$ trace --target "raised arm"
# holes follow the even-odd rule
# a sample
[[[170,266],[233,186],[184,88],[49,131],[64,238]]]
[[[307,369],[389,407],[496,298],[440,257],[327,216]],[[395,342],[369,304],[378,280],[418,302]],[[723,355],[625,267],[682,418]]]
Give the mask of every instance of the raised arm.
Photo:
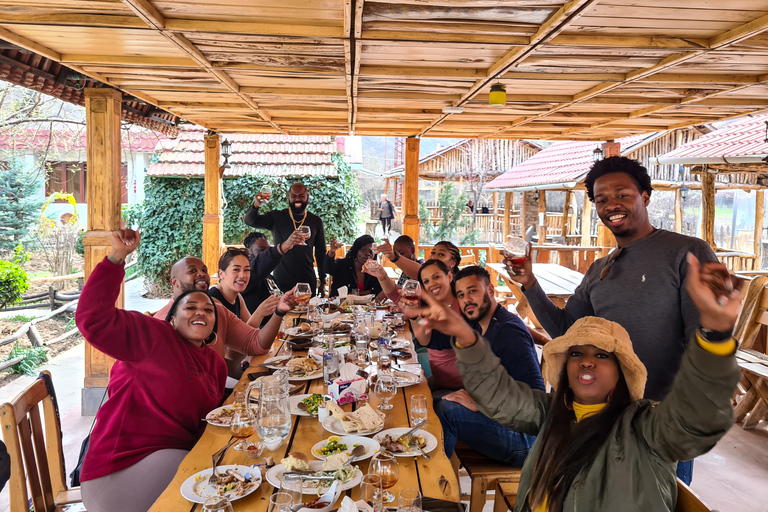
[[[320,286],[319,291],[319,296],[325,296],[326,272],[325,260],[326,248],[326,242],[324,228],[321,220],[320,222],[320,226],[315,236],[315,260],[316,262]]]
[[[400,256],[393,248],[389,241],[387,239],[377,247],[377,252],[382,253],[393,263],[399,267],[410,279],[418,279],[418,272],[421,266],[421,263]]]
[[[261,204],[260,196],[256,196],[252,205],[247,212],[243,220],[248,226],[264,229],[272,229],[274,220],[273,211],[268,212],[264,214],[260,214],[259,211]]]

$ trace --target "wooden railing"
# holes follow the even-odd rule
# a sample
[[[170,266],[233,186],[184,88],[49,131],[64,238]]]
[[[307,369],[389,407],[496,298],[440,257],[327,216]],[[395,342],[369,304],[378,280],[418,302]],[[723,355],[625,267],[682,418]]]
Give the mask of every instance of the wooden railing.
[[[500,209],[497,214],[490,213],[486,214],[463,214],[462,218],[471,222],[474,216],[474,228],[479,231],[479,242],[484,244],[491,243],[504,243],[504,214]],[[562,213],[551,212],[546,214],[547,238],[552,239],[561,236],[562,224]],[[515,236],[523,236],[520,212],[512,212],[510,216],[510,224],[508,234]],[[441,221],[440,213],[437,208],[430,208],[431,214],[430,222],[434,225]],[[473,229],[471,224],[458,229],[458,239],[462,238]],[[569,222],[571,226],[576,226],[576,215],[572,214]],[[421,238],[425,239],[426,235],[422,226]]]

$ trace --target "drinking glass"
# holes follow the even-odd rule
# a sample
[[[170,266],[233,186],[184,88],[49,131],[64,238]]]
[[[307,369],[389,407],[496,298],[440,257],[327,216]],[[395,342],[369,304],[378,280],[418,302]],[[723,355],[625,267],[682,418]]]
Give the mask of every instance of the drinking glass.
[[[512,263],[518,265],[523,263],[527,257],[529,244],[522,238],[509,236],[504,246],[504,250],[508,259],[512,261]]]
[[[301,478],[286,476],[284,473],[280,478],[280,483],[281,481],[279,492],[287,494],[290,496],[292,504],[297,504],[301,502],[303,498],[302,489],[302,482]]]
[[[374,392],[375,392],[376,397],[382,401],[382,403],[378,405],[378,409],[384,411],[390,410],[394,407],[388,401],[396,396],[397,390],[395,380],[393,376],[380,371],[377,376],[377,380]]]
[[[290,494],[283,492],[278,492],[269,497],[269,505],[268,512],[291,512],[291,508],[293,504],[292,499]]]
[[[399,492],[398,512],[421,512],[422,508],[421,501],[421,492],[415,489],[406,489]]]
[[[383,512],[381,476],[371,473],[364,475],[361,484],[361,499],[367,503],[373,508],[374,512]]]
[[[233,512],[233,508],[228,498],[219,496],[215,496],[209,498],[204,501],[202,512]]]
[[[427,421],[428,414],[427,399],[425,395],[420,394],[416,394],[411,397],[410,410],[410,417],[412,426],[420,425]]]
[[[295,293],[295,297],[300,307],[305,307],[307,306],[312,295],[311,289],[308,283],[297,283]]]
[[[246,450],[250,444],[245,440],[254,434],[256,430],[257,420],[256,416],[249,406],[236,410],[231,423],[231,435],[241,440],[235,445],[233,449],[240,451]]]
[[[306,245],[306,240],[310,238],[311,234],[311,229],[309,226],[304,225],[300,226],[299,226],[298,230],[301,234],[304,239],[304,241],[301,245]]]
[[[410,279],[405,282],[402,288],[402,295],[403,299],[410,303],[412,306],[417,307],[419,304],[419,300],[420,285],[419,281]]]
[[[246,409],[246,393],[244,389],[233,390],[233,408],[237,410]]]
[[[271,295],[280,297],[284,294],[283,293],[276,284],[273,279],[267,277],[265,280],[268,286]]]
[[[373,456],[370,463],[370,472],[381,477],[382,499],[382,503],[390,503],[394,501],[395,497],[388,489],[394,486],[398,482],[399,473],[397,461],[394,455],[386,451],[380,451]]]
[[[265,201],[269,201],[270,198],[272,193],[272,187],[268,185],[263,185],[260,190],[260,194],[261,198]]]

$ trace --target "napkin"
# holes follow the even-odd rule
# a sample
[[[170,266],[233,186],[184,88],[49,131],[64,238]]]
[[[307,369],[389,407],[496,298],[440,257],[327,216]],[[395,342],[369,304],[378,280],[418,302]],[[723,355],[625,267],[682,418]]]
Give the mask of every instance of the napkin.
[[[340,405],[356,402],[362,398],[367,396],[367,380],[357,375],[358,367],[352,363],[346,363],[340,367],[340,377],[334,380],[328,388],[328,394]]]
[[[358,377],[357,374],[358,368],[356,364],[350,363],[346,363],[340,367],[340,379],[344,381],[349,381],[354,379]]]
[[[337,291],[340,298],[346,298],[348,295],[348,287],[346,286],[341,286],[343,287],[339,287]]]
[[[323,301],[323,298],[321,297],[312,297],[309,302],[309,305],[316,306],[320,305]]]

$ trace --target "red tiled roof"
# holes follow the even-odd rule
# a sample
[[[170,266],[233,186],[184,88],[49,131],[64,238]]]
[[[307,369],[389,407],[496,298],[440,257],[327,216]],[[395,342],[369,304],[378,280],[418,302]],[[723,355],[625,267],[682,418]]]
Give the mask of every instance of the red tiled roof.
[[[227,139],[231,144],[230,168],[225,171],[224,178],[248,175],[301,176],[322,175],[332,177],[337,177],[336,168],[330,157],[338,151],[333,136],[296,136],[265,134],[221,134],[222,139]],[[158,146],[158,150],[162,150],[159,161],[150,166],[147,175],[158,177],[203,177],[205,173],[204,144],[204,128],[195,127],[183,131],[177,139],[166,141]]]
[[[659,159],[674,158],[682,159],[709,158],[756,156],[761,158],[768,153],[768,145],[765,141],[766,135],[766,121],[768,121],[768,114],[737,121],[726,125],[719,129],[703,136],[659,157]]]
[[[584,178],[593,164],[593,150],[601,146],[603,142],[591,141],[562,141],[553,144],[491,181],[486,187],[490,189],[502,189],[553,185],[576,182]],[[618,139],[624,149],[629,148],[649,136],[643,135]]]
[[[32,149],[36,150],[77,151],[87,151],[87,135],[85,129],[77,131],[63,130],[54,130],[52,134],[49,130],[28,128],[28,129],[16,129],[5,134],[0,134],[0,150],[17,150],[22,151]],[[141,133],[121,131],[121,144],[123,150],[142,153],[153,153],[159,141],[165,140],[166,136],[157,132],[147,132]]]

